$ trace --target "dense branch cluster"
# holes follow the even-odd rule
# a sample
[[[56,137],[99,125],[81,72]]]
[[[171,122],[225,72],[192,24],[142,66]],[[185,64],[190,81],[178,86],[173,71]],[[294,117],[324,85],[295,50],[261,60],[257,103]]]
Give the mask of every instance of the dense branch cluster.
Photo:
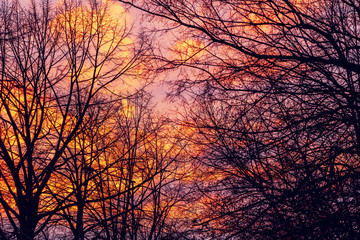
[[[178,67],[184,70],[175,84],[175,94],[189,93],[194,101],[186,115],[189,125],[198,130],[197,144],[204,144],[205,150],[196,158],[204,167],[204,172],[215,174],[214,179],[200,187],[204,196],[199,225],[203,234],[212,238],[259,239],[353,239],[359,234],[359,149],[360,143],[359,60],[359,31],[360,9],[358,1],[348,0],[298,0],[166,1],[122,1],[147,13],[154,19],[162,19],[164,25],[183,33],[177,35],[180,41],[189,38],[202,43],[195,54],[184,59],[167,58],[166,68]]]
[[[137,40],[130,34],[123,9],[114,3],[95,1],[83,2],[66,0],[53,7],[48,1],[30,4],[27,8],[16,2],[1,1],[0,26],[0,203],[0,239],[157,239],[178,231],[182,218],[173,209],[184,201],[191,189],[181,182],[189,176],[181,166],[188,143],[177,135],[179,131],[167,118],[154,115],[150,95],[143,89],[151,80],[149,55],[150,49],[144,38]]]
[[[291,239],[356,239],[360,232],[360,33],[360,4],[354,0],[120,0],[140,17],[141,11],[149,20],[142,29],[153,27],[152,31],[135,36],[131,34],[124,9],[112,1],[92,1],[84,3],[66,0],[53,7],[45,1],[26,8],[17,3],[1,2],[0,11],[0,236],[4,239]],[[166,71],[173,88],[170,94],[184,99],[184,109],[179,113],[182,117],[176,125],[174,119],[157,116],[145,88],[157,74]],[[160,44],[149,45],[151,34],[168,38]],[[168,42],[172,47],[162,49]]]

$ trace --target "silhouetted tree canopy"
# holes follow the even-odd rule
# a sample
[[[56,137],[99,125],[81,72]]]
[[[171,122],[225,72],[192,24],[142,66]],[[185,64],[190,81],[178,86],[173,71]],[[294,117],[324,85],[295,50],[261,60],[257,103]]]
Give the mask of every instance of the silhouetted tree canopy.
[[[151,0],[90,1],[66,0],[53,5],[49,1],[33,2],[27,5],[5,0],[0,4],[0,238],[5,239],[162,239],[357,239],[360,231],[360,2],[353,0]],[[158,112],[146,87],[164,76],[171,84],[170,96],[182,99],[183,107],[172,120]],[[131,18],[120,5],[136,10]]]
[[[204,164],[206,172],[214,174],[214,179],[200,186],[207,197],[203,209],[203,215],[198,226],[204,234],[214,238],[269,239],[353,239],[359,234],[359,188],[360,118],[359,78],[360,68],[359,39],[360,6],[358,1],[348,0],[298,0],[166,1],[162,0],[150,1],[122,1],[147,13],[154,22],[161,20],[167,31],[172,28],[180,41],[191,39],[199,44],[189,44],[195,51],[185,57],[162,57],[164,68],[180,67],[184,74],[180,74],[174,88],[174,94],[189,93],[193,98],[194,102],[187,114],[189,124],[198,130],[198,144],[204,144],[206,150],[197,157]]]

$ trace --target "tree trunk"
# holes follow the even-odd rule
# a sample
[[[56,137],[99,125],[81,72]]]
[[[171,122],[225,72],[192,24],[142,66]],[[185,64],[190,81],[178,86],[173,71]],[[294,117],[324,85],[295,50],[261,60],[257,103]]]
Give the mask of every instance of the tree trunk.
[[[21,240],[30,240],[34,239],[35,235],[35,231],[38,220],[37,212],[38,208],[38,203],[37,199],[33,196],[19,196],[18,202],[20,217],[19,221],[20,223],[20,227],[18,235],[18,239]]]

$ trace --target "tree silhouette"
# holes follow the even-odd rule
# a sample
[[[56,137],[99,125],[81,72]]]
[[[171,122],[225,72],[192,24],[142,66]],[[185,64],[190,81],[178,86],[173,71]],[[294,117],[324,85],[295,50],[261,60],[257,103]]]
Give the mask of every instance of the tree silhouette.
[[[1,183],[0,200],[4,222],[1,231],[2,238],[8,239],[14,236],[18,239],[32,239],[44,229],[55,214],[77,204],[66,205],[68,199],[77,192],[71,192],[61,201],[53,196],[55,192],[60,191],[61,179],[56,172],[68,164],[69,149],[75,146],[87,124],[94,122],[94,116],[89,113],[95,108],[99,109],[114,98],[109,92],[117,82],[139,65],[145,50],[144,45],[138,49],[127,38],[129,33],[127,27],[119,25],[108,17],[108,6],[95,1],[85,4],[74,1],[64,1],[57,9],[53,9],[47,0],[38,4],[34,3],[26,10],[17,2],[8,3],[4,0],[1,4],[0,31],[1,80],[0,85],[0,122],[1,126],[0,147],[0,178]],[[87,151],[86,146],[77,145],[80,151]],[[109,93],[106,98],[99,99],[105,93]],[[56,191],[53,187],[60,187]]]
[[[106,161],[109,167],[103,172],[104,167],[100,168],[101,172],[98,182],[98,193],[103,200],[99,204],[97,213],[93,215],[95,226],[99,230],[97,237],[102,237],[106,239],[158,239],[178,231],[177,227],[173,229],[170,222],[175,218],[171,214],[178,204],[185,201],[188,190],[184,190],[181,184],[185,177],[183,165],[187,141],[177,137],[178,133],[169,119],[158,117],[153,113],[154,109],[150,107],[150,96],[142,91],[138,94],[124,102],[115,117],[115,123],[114,132],[117,137],[114,146],[110,149]]]
[[[207,150],[198,158],[216,178],[203,184],[207,199],[201,224],[211,237],[258,239],[288,238],[313,239],[354,238],[359,232],[359,166],[358,162],[360,137],[359,114],[359,39],[358,26],[360,15],[360,7],[358,1],[346,0],[290,1],[286,0],[228,1],[133,1],[122,2],[142,10],[155,18],[162,19],[166,29],[176,29],[179,38],[196,40],[204,44],[191,54],[185,53],[179,58],[168,58],[163,68],[179,67],[187,70],[176,84],[175,93],[189,92],[194,98],[194,104],[190,112],[189,122],[198,129],[200,144],[207,146]]]

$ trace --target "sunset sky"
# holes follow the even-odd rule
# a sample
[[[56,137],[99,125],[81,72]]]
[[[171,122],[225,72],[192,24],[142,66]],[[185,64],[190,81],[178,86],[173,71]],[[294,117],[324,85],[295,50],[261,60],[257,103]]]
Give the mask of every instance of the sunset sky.
[[[138,240],[242,239],[257,240],[284,239],[358,239],[360,230],[360,2],[355,0],[52,0],[0,1],[0,239],[18,240],[89,239]]]

